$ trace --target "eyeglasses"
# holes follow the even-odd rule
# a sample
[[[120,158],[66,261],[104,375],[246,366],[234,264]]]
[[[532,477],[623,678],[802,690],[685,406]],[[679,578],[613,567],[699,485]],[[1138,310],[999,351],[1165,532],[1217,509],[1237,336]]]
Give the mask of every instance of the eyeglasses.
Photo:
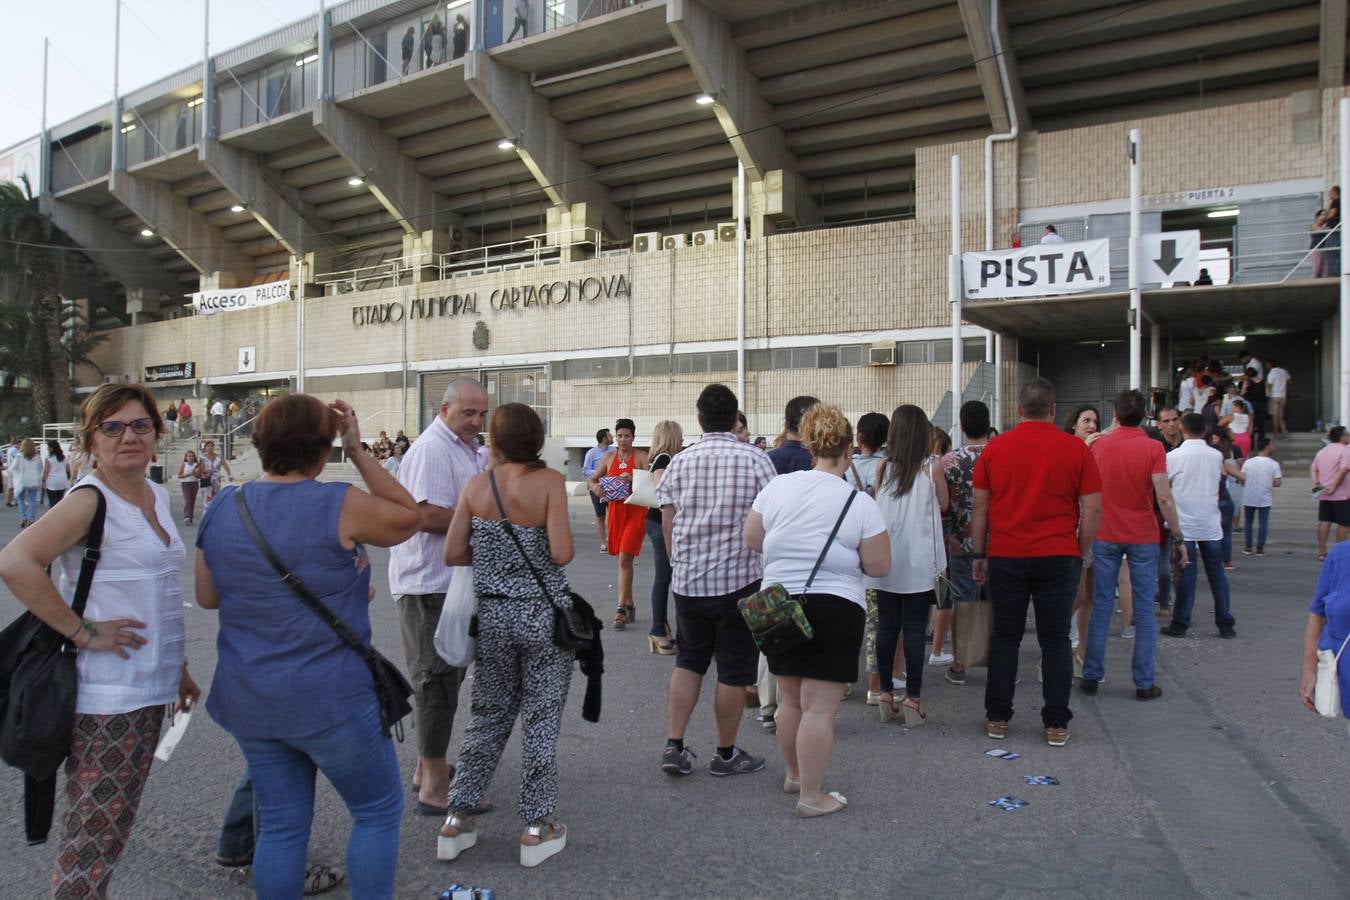
[[[154,430],[154,420],[150,417],[143,417],[126,422],[118,420],[108,420],[101,423],[97,426],[99,431],[105,435],[114,438],[122,436],[127,427],[130,427],[133,433],[142,435],[149,433]]]

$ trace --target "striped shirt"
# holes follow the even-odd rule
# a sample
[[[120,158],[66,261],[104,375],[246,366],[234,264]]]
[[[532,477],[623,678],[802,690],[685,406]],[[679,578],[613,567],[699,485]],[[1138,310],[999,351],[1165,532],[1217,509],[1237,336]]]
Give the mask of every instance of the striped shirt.
[[[756,496],[777,474],[767,454],[725,432],[712,432],[674,457],[656,491],[661,505],[675,507],[672,543],[673,590],[684,596],[712,597],[729,594],[759,580],[762,575],[762,556],[746,547],[743,538],[744,524]]]
[[[472,477],[487,467],[476,446],[462,442],[438,416],[410,447],[399,466],[397,479],[409,492],[415,501],[453,510],[462,491]],[[444,562],[445,535],[419,531],[408,540],[390,549],[388,577],[392,596],[443,593],[447,591],[452,571]]]

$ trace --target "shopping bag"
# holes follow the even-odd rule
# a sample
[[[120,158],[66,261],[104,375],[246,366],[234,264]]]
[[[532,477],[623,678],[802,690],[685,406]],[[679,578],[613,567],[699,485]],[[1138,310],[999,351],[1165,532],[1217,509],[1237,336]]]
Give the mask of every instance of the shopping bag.
[[[965,668],[987,666],[989,645],[992,626],[992,602],[983,599],[974,601],[957,601],[953,604],[954,612],[952,631],[956,662]]]
[[[650,471],[640,469],[633,472],[633,478],[630,495],[624,502],[629,505],[639,506],[649,508],[659,508],[656,492],[656,485],[653,475]]]
[[[457,667],[466,667],[474,661],[476,650],[476,639],[470,636],[470,625],[477,608],[476,595],[474,591],[472,567],[454,567],[434,637],[434,649],[447,664]]]

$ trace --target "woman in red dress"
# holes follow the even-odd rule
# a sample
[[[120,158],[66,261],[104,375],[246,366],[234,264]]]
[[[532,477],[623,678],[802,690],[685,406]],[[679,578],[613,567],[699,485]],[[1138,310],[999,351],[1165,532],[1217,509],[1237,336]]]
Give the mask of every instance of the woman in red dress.
[[[615,630],[622,630],[636,618],[633,596],[634,559],[640,554],[645,536],[646,508],[616,501],[607,503],[608,553],[618,557],[618,607],[613,624]],[[601,496],[600,479],[607,477],[621,478],[631,484],[635,469],[645,469],[647,465],[647,452],[633,448],[635,425],[631,419],[621,418],[616,423],[614,430],[616,444],[614,449],[603,458],[590,480],[590,491]]]

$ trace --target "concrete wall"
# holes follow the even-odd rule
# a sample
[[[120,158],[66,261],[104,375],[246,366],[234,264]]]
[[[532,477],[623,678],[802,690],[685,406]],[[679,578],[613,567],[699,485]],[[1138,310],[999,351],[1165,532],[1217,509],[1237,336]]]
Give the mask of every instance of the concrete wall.
[[[397,370],[406,363],[427,370],[513,365],[601,350],[620,356],[629,351],[735,339],[735,247],[728,243],[455,278],[448,281],[311,299],[306,304],[306,359],[310,389],[317,393],[350,384],[349,400],[375,417],[368,430],[418,427],[417,372],[410,375],[411,392],[404,398]],[[747,249],[746,336],[770,342],[819,334],[824,343],[866,342],[868,332],[945,328],[948,322],[946,262],[949,246],[949,170],[953,153],[963,160],[962,238],[965,249],[984,247],[983,140],[919,148],[916,157],[917,215],[914,219],[778,235],[751,241]],[[1123,149],[1129,127],[1141,127],[1145,149],[1144,192],[1148,194],[1299,178],[1328,178],[1335,158],[1336,90],[1127,122],[1028,136],[996,147],[996,246],[1004,246],[1022,208],[1117,200],[1126,195],[1128,181]],[[95,356],[103,372],[139,377],[143,366],[195,360],[201,379],[235,375],[238,347],[257,347],[257,372],[290,375],[295,367],[295,305],[282,304],[258,310],[180,319],[113,331]],[[784,400],[805,390],[834,401],[854,415],[911,401],[933,411],[951,381],[947,364],[748,372],[745,404],[755,432],[776,433]],[[693,400],[702,384],[714,380],[735,381],[734,371],[658,378],[637,377],[616,383],[556,381],[552,388],[554,435],[585,435],[623,414],[637,418],[640,431],[669,415],[693,429]],[[459,315],[363,325],[353,308],[399,304],[410,314],[416,301],[449,295],[476,295],[477,307]],[[525,305],[523,297],[558,282],[613,285],[622,278],[632,296]],[[1011,341],[1004,376],[1005,423],[1014,413],[1013,391],[1022,376]],[[480,319],[491,332],[488,350],[474,349],[473,330]],[[521,294],[521,303],[494,309],[492,294]],[[365,381],[341,382],[342,375],[361,375]]]

